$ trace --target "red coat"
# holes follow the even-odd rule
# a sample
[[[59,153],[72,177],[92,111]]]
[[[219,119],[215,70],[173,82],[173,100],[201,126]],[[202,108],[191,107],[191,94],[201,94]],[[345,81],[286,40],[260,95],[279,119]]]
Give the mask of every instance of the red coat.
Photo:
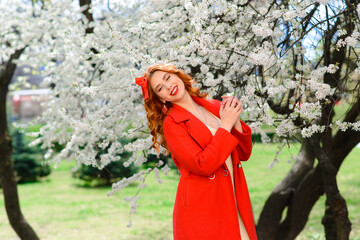
[[[174,162],[180,171],[181,175],[177,190],[173,214],[173,228],[174,240],[240,240],[240,231],[238,221],[233,188],[230,175],[222,172],[228,170],[225,164],[227,157],[232,153],[236,197],[236,201],[240,214],[251,240],[257,240],[253,215],[246,181],[240,161],[245,161],[249,159],[252,149],[251,128],[241,121],[243,133],[239,132],[234,128],[229,132],[222,128],[218,128],[214,136],[200,120],[188,111],[175,104],[169,110],[163,124],[164,136],[171,153]],[[203,106],[219,118],[220,100],[206,100],[192,95],[193,100],[198,104]]]

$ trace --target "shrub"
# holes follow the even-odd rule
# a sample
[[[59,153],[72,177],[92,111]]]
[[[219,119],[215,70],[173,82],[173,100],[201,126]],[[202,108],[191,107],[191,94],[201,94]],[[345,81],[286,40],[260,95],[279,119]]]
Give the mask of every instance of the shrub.
[[[12,133],[13,145],[13,153],[12,157],[17,180],[18,183],[32,182],[37,181],[42,177],[48,176],[51,172],[50,167],[45,165],[44,167],[41,163],[43,158],[42,151],[39,146],[29,147],[27,142],[24,140],[24,136],[19,129],[15,129]]]
[[[138,168],[132,164],[126,168],[123,164],[131,157],[133,153],[125,151],[118,155],[122,158],[118,161],[112,162],[107,165],[101,170],[95,167],[91,166],[81,165],[73,170],[73,174],[72,174],[74,178],[78,178],[85,181],[85,185],[90,186],[95,186],[110,185],[115,182],[116,182],[125,177],[129,177],[138,171]],[[98,148],[98,158],[102,154],[106,153],[107,149],[103,150]],[[135,139],[130,140],[128,139],[124,139],[120,141],[123,145],[131,141],[134,141]]]
[[[146,168],[151,167],[155,167],[159,160],[155,154],[148,154],[146,163],[144,163],[144,167]],[[167,156],[160,154],[160,160],[164,162],[164,166],[166,164],[172,169],[178,169],[171,158],[171,154],[170,154]]]

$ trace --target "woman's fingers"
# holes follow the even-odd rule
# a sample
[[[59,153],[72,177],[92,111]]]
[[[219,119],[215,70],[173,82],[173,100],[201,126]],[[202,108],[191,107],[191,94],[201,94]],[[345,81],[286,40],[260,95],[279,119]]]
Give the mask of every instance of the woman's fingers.
[[[233,106],[232,102],[232,98],[234,97],[222,96],[223,97],[222,104],[226,105],[224,104],[229,103],[229,106]]]
[[[223,105],[225,105],[228,101],[228,97],[227,96],[223,96],[222,95],[223,99],[221,103]]]
[[[242,103],[240,101],[238,102],[237,103],[237,104],[235,108],[234,108],[236,113],[238,116],[239,117],[243,109],[242,107]]]
[[[229,98],[225,100],[224,100],[221,105],[221,106],[226,107],[232,108],[234,109],[238,107],[239,106],[241,106],[239,101],[237,99],[233,99]]]
[[[229,105],[229,107],[232,107],[232,99],[230,98],[228,99]]]
[[[237,107],[242,108],[242,102],[238,100],[237,101]]]
[[[234,97],[232,101],[234,104],[234,106],[238,106],[239,104],[239,100],[238,99]]]
[[[235,97],[234,96],[230,98],[231,100],[231,104],[234,108],[235,107],[239,104],[239,100]]]
[[[225,95],[221,96],[221,98],[226,99],[230,97],[228,96]]]
[[[221,103],[221,110],[224,111],[231,113],[231,112],[237,116],[237,118],[240,117],[241,113],[243,110],[242,106],[242,102],[240,101],[235,97],[222,96],[223,99]]]
[[[242,107],[242,102],[238,100],[237,103],[237,107],[238,105],[241,109]]]
[[[226,101],[225,105],[229,107],[233,107],[231,105],[231,100],[229,97]]]
[[[224,105],[222,101],[220,108],[220,110],[218,111],[222,112],[224,108]]]
[[[236,107],[240,102],[236,97],[232,96],[221,96],[223,100],[222,101],[222,105],[224,105],[228,102],[230,101],[230,102],[229,106],[234,107]]]

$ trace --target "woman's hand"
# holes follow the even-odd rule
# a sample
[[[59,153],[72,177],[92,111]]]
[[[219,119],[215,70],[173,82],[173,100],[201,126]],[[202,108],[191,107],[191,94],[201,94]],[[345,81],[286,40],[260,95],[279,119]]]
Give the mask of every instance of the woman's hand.
[[[220,110],[219,112],[221,120],[221,124],[220,127],[222,127],[230,132],[233,126],[239,122],[239,118],[241,113],[243,109],[241,105],[241,102],[235,97],[229,97],[223,96],[223,100],[221,104]]]

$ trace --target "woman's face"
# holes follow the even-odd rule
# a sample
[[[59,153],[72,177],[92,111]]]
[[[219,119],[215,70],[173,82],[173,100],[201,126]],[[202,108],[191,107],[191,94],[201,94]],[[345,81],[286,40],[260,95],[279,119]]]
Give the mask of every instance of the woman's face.
[[[184,96],[185,90],[185,86],[182,80],[175,74],[170,73],[161,71],[160,70],[154,72],[151,78],[150,85],[150,86],[160,99],[161,101],[165,103],[165,101],[171,102],[175,102],[179,100]]]

